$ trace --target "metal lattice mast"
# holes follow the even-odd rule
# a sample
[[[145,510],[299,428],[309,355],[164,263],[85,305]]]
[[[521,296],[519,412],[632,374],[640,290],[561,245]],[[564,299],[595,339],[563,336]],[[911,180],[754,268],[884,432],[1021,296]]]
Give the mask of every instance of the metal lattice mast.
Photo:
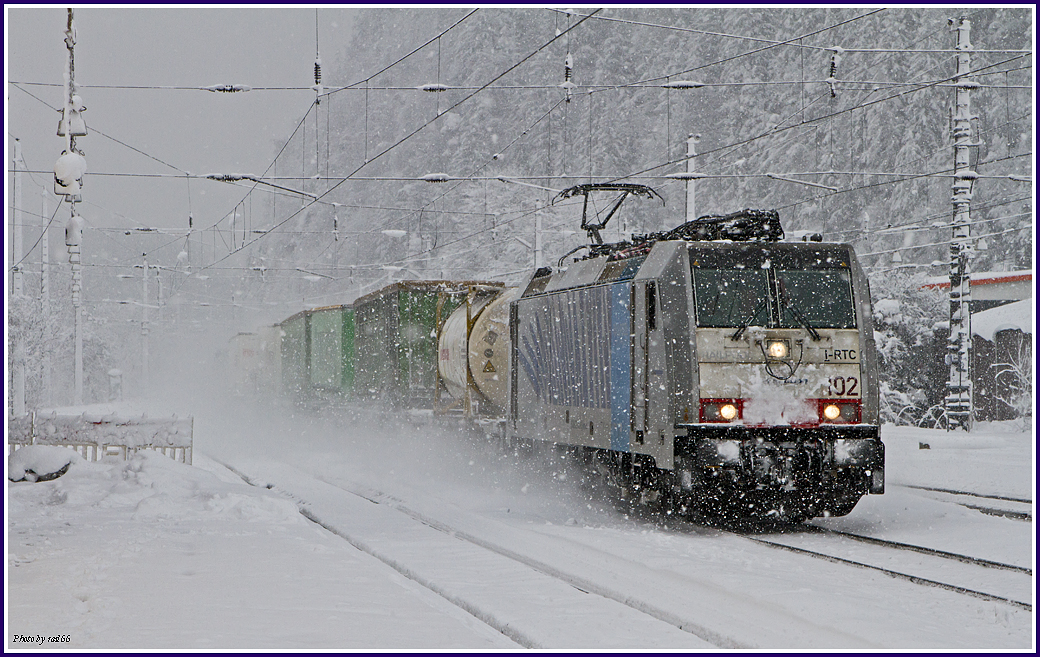
[[[971,355],[972,349],[970,299],[970,258],[972,251],[970,228],[970,204],[973,186],[977,173],[970,168],[970,147],[979,145],[972,141],[970,91],[978,85],[970,77],[970,21],[962,17],[956,20],[957,48],[956,98],[952,125],[955,159],[953,191],[953,220],[950,250],[950,331],[947,360],[950,369],[945,402],[948,429],[959,428],[970,431],[973,411],[971,372]]]

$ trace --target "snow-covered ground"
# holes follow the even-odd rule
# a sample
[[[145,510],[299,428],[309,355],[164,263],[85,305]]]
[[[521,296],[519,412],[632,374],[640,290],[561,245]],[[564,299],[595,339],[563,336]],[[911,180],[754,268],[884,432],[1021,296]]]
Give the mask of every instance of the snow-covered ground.
[[[65,475],[52,481],[7,483],[7,648],[265,649],[706,649],[722,647],[777,649],[1035,649],[1034,611],[902,580],[880,573],[770,548],[752,539],[809,545],[828,537],[808,534],[744,536],[649,514],[628,514],[579,486],[565,463],[550,473],[527,466],[468,436],[431,426],[424,417],[401,419],[265,411],[249,406],[229,406],[196,418],[194,466],[146,452],[129,461],[73,462]],[[1008,423],[980,425],[970,434],[885,426],[888,490],[884,496],[868,496],[848,517],[814,520],[815,525],[1031,568],[1036,564],[1032,504],[994,498],[1035,499],[1035,452],[1032,426]],[[865,545],[835,556],[886,559],[883,568],[945,581],[966,564],[923,566],[912,553],[890,550],[872,558]],[[1016,573],[988,573],[965,573],[970,589],[988,591]],[[1008,582],[1008,597],[1032,604],[1036,598],[1031,576]],[[971,506],[1030,514],[1029,520],[990,515]],[[980,498],[927,489],[989,495]]]

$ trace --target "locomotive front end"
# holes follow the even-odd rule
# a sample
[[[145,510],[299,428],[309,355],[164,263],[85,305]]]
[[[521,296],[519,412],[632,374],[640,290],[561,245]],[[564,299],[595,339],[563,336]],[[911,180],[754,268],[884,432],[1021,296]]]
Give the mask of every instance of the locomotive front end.
[[[818,515],[846,515],[864,494],[884,492],[884,447],[878,436],[878,392],[868,284],[849,245],[810,243],[715,242],[690,244],[692,282],[696,393],[680,424],[687,434],[677,436],[675,472],[680,488],[703,509],[754,516],[779,516],[794,521]]]

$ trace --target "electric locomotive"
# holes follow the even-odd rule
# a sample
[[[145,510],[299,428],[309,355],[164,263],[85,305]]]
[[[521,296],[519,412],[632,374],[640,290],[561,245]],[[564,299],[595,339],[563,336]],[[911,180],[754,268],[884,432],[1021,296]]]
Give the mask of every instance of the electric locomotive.
[[[557,272],[543,267],[529,278],[510,310],[511,364],[505,431],[508,438],[551,442],[576,448],[606,468],[628,493],[705,513],[799,521],[819,515],[847,515],[864,494],[884,492],[884,447],[879,438],[877,367],[867,280],[850,245],[818,241],[784,242],[777,212],[748,210],[730,215],[702,217],[667,233],[643,236],[628,243],[605,245],[598,238],[603,225],[582,224],[595,240],[588,256]],[[648,187],[630,185],[609,187],[627,194],[655,195]],[[589,184],[563,192],[567,195],[586,194],[605,187]]]

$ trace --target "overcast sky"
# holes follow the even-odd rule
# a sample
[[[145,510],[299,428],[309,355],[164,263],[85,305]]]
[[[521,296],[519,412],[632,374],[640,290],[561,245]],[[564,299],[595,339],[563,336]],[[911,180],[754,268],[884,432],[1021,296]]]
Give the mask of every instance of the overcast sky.
[[[259,91],[231,94],[192,90],[119,89],[90,88],[94,85],[203,87],[218,84],[241,84],[253,87],[306,87],[313,84],[316,12],[314,8],[148,8],[76,9],[75,79],[87,109],[84,115],[90,134],[76,143],[87,158],[88,172],[80,212],[89,223],[106,226],[186,228],[190,200],[196,226],[210,225],[231,210],[246,190],[217,182],[167,178],[136,178],[90,175],[104,173],[164,174],[263,173],[275,154],[274,143],[287,138],[315,99],[312,91]],[[62,106],[62,84],[67,54],[64,42],[66,7],[5,8],[7,100],[5,104],[7,167],[11,166],[14,138],[20,139],[28,169],[50,172],[64,147],[64,139],[55,135],[59,114],[53,109]],[[325,72],[347,45],[353,9],[318,8],[318,39]],[[50,175],[35,175],[23,192],[30,212],[40,212],[40,185],[52,187]],[[63,208],[57,218],[63,226],[68,212]]]

